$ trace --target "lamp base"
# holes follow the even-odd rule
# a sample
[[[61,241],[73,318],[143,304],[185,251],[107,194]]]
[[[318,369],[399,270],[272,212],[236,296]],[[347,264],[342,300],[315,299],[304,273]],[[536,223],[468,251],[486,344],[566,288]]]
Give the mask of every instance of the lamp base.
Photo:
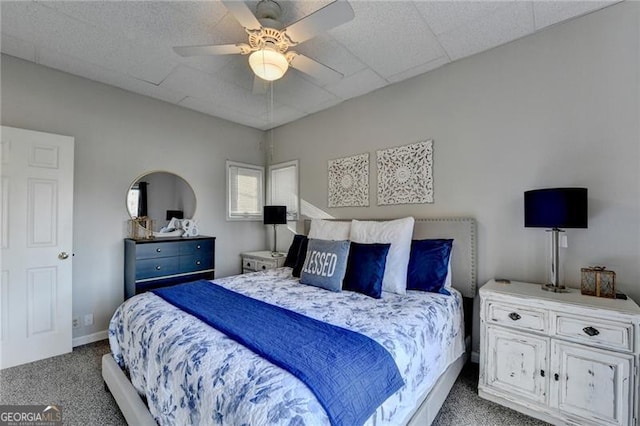
[[[541,286],[542,290],[548,291],[556,293],[568,293],[572,290],[564,286],[556,286],[552,284],[545,284]]]

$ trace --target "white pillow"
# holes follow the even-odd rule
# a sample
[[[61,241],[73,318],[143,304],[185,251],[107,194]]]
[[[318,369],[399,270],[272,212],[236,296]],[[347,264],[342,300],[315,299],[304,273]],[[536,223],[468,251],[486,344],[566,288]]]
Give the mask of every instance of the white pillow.
[[[406,294],[406,284],[407,272],[410,255],[414,221],[413,216],[401,219],[381,222],[369,221],[361,221],[353,220],[351,224],[351,230],[350,237],[351,241],[359,243],[389,243],[391,244],[387,257],[383,281],[382,290],[388,292],[400,294]]]
[[[311,223],[310,230],[308,236],[310,239],[333,240],[338,241],[349,240],[350,235],[351,223],[342,221],[331,221],[319,219],[313,219]]]
[[[452,252],[451,252],[449,257],[447,273],[444,286],[445,288],[450,287],[448,288],[452,287],[452,279],[451,262]]]

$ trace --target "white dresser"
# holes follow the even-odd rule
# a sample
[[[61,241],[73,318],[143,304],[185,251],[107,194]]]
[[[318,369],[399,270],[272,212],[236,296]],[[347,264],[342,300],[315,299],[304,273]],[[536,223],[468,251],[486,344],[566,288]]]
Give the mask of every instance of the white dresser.
[[[259,271],[282,267],[286,259],[286,254],[280,252],[281,256],[274,257],[271,255],[272,251],[256,251],[254,252],[246,252],[241,254],[242,260],[242,272],[246,273]]]
[[[543,291],[540,285],[520,282],[498,283],[493,280],[485,284],[479,291],[481,303],[481,334],[479,396],[554,424],[589,425],[638,425],[640,330],[640,308],[631,300],[610,299],[581,295],[579,288],[563,294]]]

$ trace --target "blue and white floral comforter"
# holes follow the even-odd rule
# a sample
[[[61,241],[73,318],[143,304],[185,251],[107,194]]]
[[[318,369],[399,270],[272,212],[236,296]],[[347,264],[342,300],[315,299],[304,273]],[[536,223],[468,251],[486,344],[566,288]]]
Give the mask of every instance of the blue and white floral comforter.
[[[327,415],[310,390],[294,376],[265,360],[223,334],[151,293],[144,293],[128,300],[117,309],[110,323],[109,340],[115,360],[129,373],[132,384],[147,400],[150,412],[161,425],[267,425],[329,425]],[[422,400],[441,374],[464,350],[464,339],[461,295],[454,290],[452,296],[412,291],[403,296],[384,292],[382,299],[375,299],[353,292],[336,293],[301,284],[291,276],[291,268],[281,268],[267,271],[216,279],[216,283],[235,291],[368,336],[384,346],[393,357],[406,384],[403,388],[383,403],[368,421],[367,425],[400,424],[406,423],[418,403]]]

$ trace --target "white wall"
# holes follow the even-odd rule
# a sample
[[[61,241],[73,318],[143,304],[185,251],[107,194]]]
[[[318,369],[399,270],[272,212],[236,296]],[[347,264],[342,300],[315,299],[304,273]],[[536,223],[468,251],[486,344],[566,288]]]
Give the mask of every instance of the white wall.
[[[625,2],[428,73],[355,99],[274,130],[274,162],[300,159],[301,198],[334,216],[364,218],[471,216],[478,220],[478,261],[479,285],[496,276],[543,283],[547,266],[547,236],[544,230],[523,228],[523,192],[530,189],[561,186],[583,186],[589,189],[589,230],[567,230],[569,249],[562,250],[567,284],[579,287],[581,266],[604,265],[617,272],[618,288],[640,301],[640,192],[639,29],[640,3]],[[434,138],[434,203],[422,205],[376,206],[376,150],[410,143]],[[327,160],[366,152],[371,153],[370,208],[327,208]]]
[[[191,184],[197,196],[196,214],[202,234],[216,236],[216,277],[239,273],[241,266],[239,256],[240,251],[263,249],[266,245],[265,227],[259,222],[226,222],[225,217],[225,160],[229,159],[256,164],[264,164],[264,153],[260,146],[262,132],[152,99],[3,55],[1,68],[2,120],[3,125],[73,136],[75,140],[74,216],[73,317],[94,313],[95,325],[74,330],[74,338],[107,329],[108,320],[123,298],[123,239],[125,235],[125,223],[128,218],[125,202],[127,190],[134,179],[149,170],[165,170],[178,174]]]

